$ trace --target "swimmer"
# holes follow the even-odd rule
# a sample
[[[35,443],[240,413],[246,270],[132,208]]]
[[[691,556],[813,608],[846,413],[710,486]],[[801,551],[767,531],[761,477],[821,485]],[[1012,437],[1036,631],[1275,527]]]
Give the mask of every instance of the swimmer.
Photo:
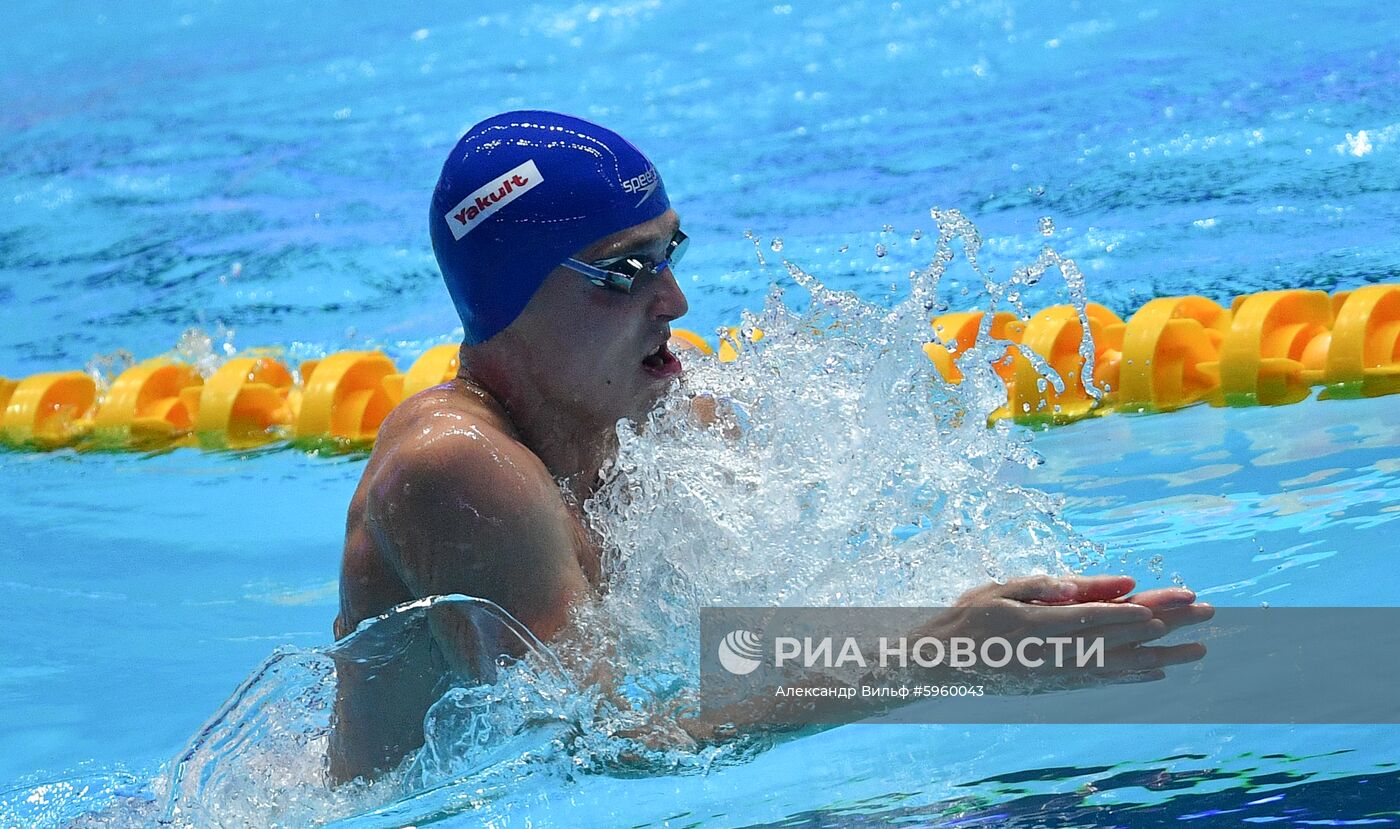
[[[682,372],[681,361],[668,349],[671,323],[687,312],[687,301],[672,271],[688,244],[656,167],[633,144],[598,124],[552,112],[520,111],[493,116],[470,129],[448,156],[432,198],[428,220],[435,255],[465,332],[458,377],[401,402],[385,421],[348,511],[335,637],[346,637],[360,623],[413,599],[455,593],[490,599],[547,642],[567,629],[573,605],[594,600],[601,582],[601,549],[583,522],[580,506],[597,487],[600,468],[616,449],[614,427],[621,418],[641,418]],[[463,657],[470,632],[435,623],[429,635],[406,643],[391,665],[339,661],[336,713],[329,760],[331,776],[340,781],[387,772],[423,743],[423,716]],[[1136,645],[1209,614],[1190,591],[1174,587],[1130,596],[1131,578],[1101,577],[1033,577],[977,588],[959,603],[1015,608],[1023,631],[1076,629],[1088,624],[1123,626],[1123,641]],[[1189,653],[1163,649],[1138,667],[1149,671],[1192,657]],[[682,725],[699,741],[712,736],[713,726],[697,722]]]

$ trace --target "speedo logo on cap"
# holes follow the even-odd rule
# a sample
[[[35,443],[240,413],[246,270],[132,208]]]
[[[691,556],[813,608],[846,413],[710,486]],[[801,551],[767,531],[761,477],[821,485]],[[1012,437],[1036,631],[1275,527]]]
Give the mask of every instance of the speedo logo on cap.
[[[486,218],[542,182],[542,176],[533,160],[529,160],[494,179],[468,195],[443,217],[451,229],[455,240],[459,240]]]
[[[634,194],[639,193],[644,194],[634,207],[638,207],[648,199],[655,191],[659,183],[659,179],[655,167],[649,167],[645,172],[623,181],[622,186],[625,192]]]

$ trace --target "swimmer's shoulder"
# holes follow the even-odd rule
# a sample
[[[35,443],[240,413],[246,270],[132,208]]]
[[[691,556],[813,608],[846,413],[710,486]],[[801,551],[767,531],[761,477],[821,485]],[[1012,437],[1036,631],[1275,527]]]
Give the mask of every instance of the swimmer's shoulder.
[[[380,468],[368,470],[365,522],[376,541],[378,554],[412,596],[420,597],[460,592],[494,601],[541,636],[561,628],[572,599],[590,588],[577,560],[577,527],[558,485],[539,458],[519,441],[515,432],[490,409],[463,396],[470,390],[448,386],[428,390],[405,401],[381,430],[374,449]]]
[[[346,542],[342,562],[341,614],[336,623],[336,636],[346,635],[360,620],[381,613],[396,604],[443,590],[429,588],[441,566],[442,550],[495,544],[494,536],[511,530],[509,512],[520,489],[543,494],[552,486],[540,482],[548,473],[517,439],[514,430],[464,385],[453,382],[421,391],[399,404],[382,423],[372,454],[348,509]],[[533,484],[523,488],[518,480],[522,470]],[[466,589],[451,585],[446,592]]]
[[[513,509],[518,502],[535,503],[543,497],[558,501],[558,488],[541,461],[522,443],[516,430],[499,408],[466,383],[456,380],[419,392],[396,407],[382,425],[371,460],[373,482],[367,495],[370,511],[385,514],[383,507],[415,503],[437,516],[448,502],[469,504],[479,513]]]
[[[498,406],[477,389],[457,378],[413,394],[392,410],[381,426],[376,441],[376,450],[382,444],[395,451],[404,448],[412,448],[425,437],[435,444],[445,436],[449,439],[455,434],[471,430],[519,443],[518,433]]]

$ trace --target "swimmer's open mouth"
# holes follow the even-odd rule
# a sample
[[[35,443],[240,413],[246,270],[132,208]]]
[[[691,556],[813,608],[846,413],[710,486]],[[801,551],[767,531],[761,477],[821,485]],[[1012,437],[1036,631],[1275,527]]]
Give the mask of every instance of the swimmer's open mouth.
[[[658,348],[642,360],[643,367],[650,374],[659,378],[669,378],[681,372],[682,365],[678,358],[670,352],[666,343],[662,343]]]

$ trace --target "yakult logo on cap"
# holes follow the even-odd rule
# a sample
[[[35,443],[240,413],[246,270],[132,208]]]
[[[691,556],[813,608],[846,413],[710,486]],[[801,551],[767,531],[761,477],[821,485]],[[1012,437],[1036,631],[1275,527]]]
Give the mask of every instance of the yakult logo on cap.
[[[529,160],[492,180],[467,196],[443,217],[451,229],[455,240],[460,240],[483,220],[543,181],[542,176],[533,160]]]
[[[625,192],[634,194],[639,193],[645,193],[633,208],[638,207],[648,199],[655,191],[659,183],[659,178],[654,167],[649,167],[645,172],[623,181],[622,186]]]

